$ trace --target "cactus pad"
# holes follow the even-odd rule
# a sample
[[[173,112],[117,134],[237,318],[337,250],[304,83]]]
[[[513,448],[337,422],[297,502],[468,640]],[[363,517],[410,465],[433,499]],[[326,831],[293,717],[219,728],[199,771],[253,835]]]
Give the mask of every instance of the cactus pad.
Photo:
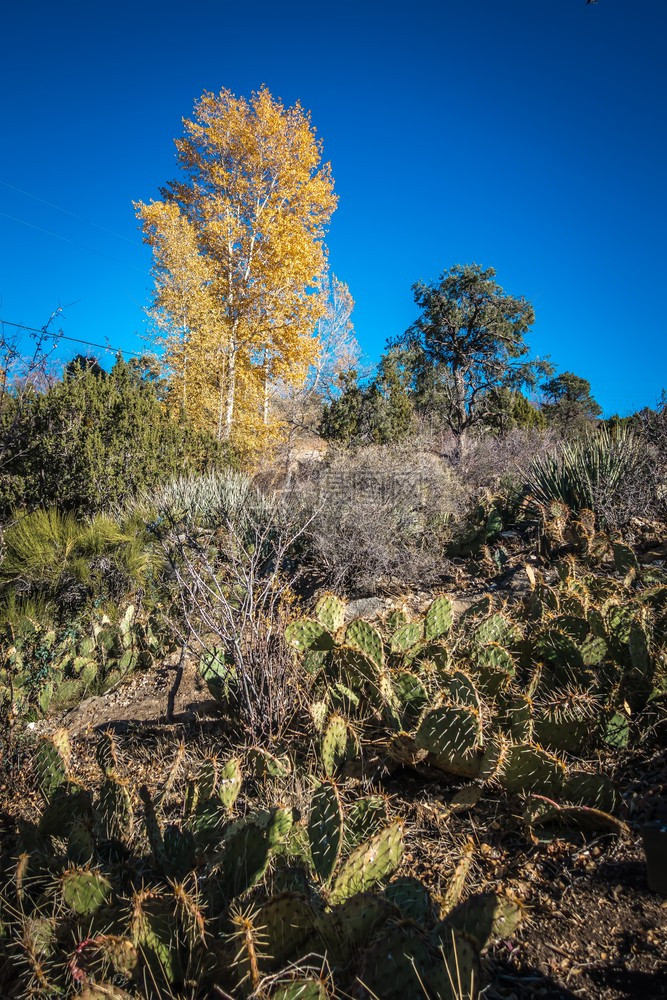
[[[238,797],[241,787],[243,778],[242,777],[241,764],[239,758],[232,758],[225,763],[220,771],[217,784],[217,794],[223,806],[226,810],[231,812]]]
[[[63,902],[79,916],[91,916],[110,898],[112,889],[110,882],[100,874],[87,870],[71,869],[62,876],[61,889]]]
[[[378,882],[391,876],[398,866],[402,857],[403,843],[402,822],[396,821],[362,844],[351,854],[342,867],[333,884],[331,895],[331,903],[338,903],[358,893],[366,891]]]
[[[323,882],[328,882],[332,876],[341,852],[343,837],[343,812],[337,788],[332,781],[324,781],[318,787],[312,796],[308,826],[308,835],[312,860],[315,870]]]
[[[435,930],[434,934],[445,946],[452,930],[469,936],[475,940],[480,951],[494,938],[507,938],[513,934],[521,918],[521,911],[518,904],[507,898],[493,893],[483,893],[471,896],[453,909]]]
[[[384,651],[382,637],[376,628],[362,619],[356,619],[349,624],[345,633],[345,643],[349,646],[360,651],[373,662],[379,671],[383,670],[384,662]]]
[[[250,776],[258,780],[267,780],[273,778],[285,777],[291,773],[291,765],[288,756],[277,757],[261,747],[251,747],[246,753],[246,763]]]
[[[481,726],[478,714],[474,709],[464,705],[443,705],[442,707],[428,710],[423,716],[415,738],[416,746],[444,759],[468,756],[472,756],[480,744],[481,734]]]
[[[299,652],[314,651],[324,651],[332,649],[334,644],[332,635],[321,622],[310,619],[301,619],[289,624],[286,629],[285,635],[287,643]]]
[[[508,748],[503,764],[500,780],[504,787],[511,793],[534,792],[551,796],[559,793],[565,779],[566,771],[565,767],[559,759],[540,748],[529,744],[515,744]]]
[[[317,619],[320,623],[329,633],[334,634],[343,627],[345,614],[345,606],[342,600],[332,594],[325,594],[319,600],[316,606],[315,613]]]
[[[422,622],[408,622],[400,626],[393,634],[390,641],[390,649],[392,653],[401,654],[406,653],[420,642],[423,637],[424,627]]]
[[[429,607],[426,613],[424,621],[424,636],[427,641],[431,641],[448,635],[451,629],[453,621],[453,609],[450,599],[443,594],[434,600]]]

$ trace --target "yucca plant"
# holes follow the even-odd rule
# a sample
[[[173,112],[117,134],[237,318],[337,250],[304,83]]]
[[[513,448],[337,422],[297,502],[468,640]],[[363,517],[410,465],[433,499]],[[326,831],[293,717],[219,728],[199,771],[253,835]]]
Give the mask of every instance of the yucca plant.
[[[132,509],[148,520],[159,518],[169,521],[179,521],[206,526],[228,519],[236,524],[243,516],[249,516],[259,521],[268,514],[268,505],[249,477],[231,469],[197,475],[181,476],[155,489],[142,491],[131,505]]]
[[[609,429],[602,427],[578,440],[564,444],[555,452],[536,458],[524,472],[524,491],[528,498],[522,509],[531,518],[554,502],[563,503],[575,513],[585,510],[593,510],[600,521],[606,524],[605,499],[613,498],[625,488],[642,463],[642,453],[640,445],[634,434],[626,428]]]

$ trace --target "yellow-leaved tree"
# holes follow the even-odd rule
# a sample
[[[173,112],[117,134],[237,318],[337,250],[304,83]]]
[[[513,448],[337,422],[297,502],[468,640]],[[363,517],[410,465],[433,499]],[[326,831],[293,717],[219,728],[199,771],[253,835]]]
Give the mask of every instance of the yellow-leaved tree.
[[[196,103],[193,118],[184,120],[184,136],[176,140],[177,158],[183,176],[161,189],[162,200],[135,204],[146,239],[153,249],[155,286],[152,313],[158,327],[168,373],[171,405],[182,407],[195,423],[213,430],[251,460],[277,435],[268,404],[274,384],[299,385],[317,356],[318,340],[313,336],[324,305],[317,291],[326,269],[325,229],[336,204],[329,164],[322,163],[321,147],[308,116],[299,104],[287,109],[264,87],[247,99],[235,97],[229,90],[206,94]]]

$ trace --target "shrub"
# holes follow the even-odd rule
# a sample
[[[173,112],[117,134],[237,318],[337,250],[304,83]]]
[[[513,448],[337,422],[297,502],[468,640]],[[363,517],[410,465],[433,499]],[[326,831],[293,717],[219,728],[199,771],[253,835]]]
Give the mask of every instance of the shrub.
[[[451,432],[434,436],[432,445],[453,468],[458,478],[474,493],[481,491],[512,492],[521,485],[523,478],[522,470],[530,460],[553,449],[560,439],[554,432],[546,432],[538,428],[514,428],[506,433],[500,434],[487,431],[473,432],[457,439]]]
[[[150,539],[143,525],[136,520],[129,519],[120,525],[109,516],[99,515],[87,520],[52,509],[38,509],[31,512],[20,512],[15,520],[4,533],[4,556],[0,569],[0,593],[6,602],[12,594],[54,603],[64,615],[78,611],[89,599],[114,600],[144,585],[154,560],[149,548]]]
[[[14,413],[18,402],[11,395],[4,400],[0,418],[0,432],[12,430],[4,448],[0,482],[0,514],[7,518],[13,508],[57,507],[61,510],[92,513],[121,502],[142,488],[149,488],[184,471],[200,471],[228,463],[230,457],[226,447],[209,435],[193,429],[186,421],[173,419],[162,405],[156,388],[140,369],[119,359],[109,374],[92,366],[76,366],[43,393],[34,392],[22,397],[20,413]]]
[[[438,456],[405,444],[392,446],[372,446],[358,450],[333,452],[326,462],[306,468],[298,485],[302,495],[303,517],[311,519],[304,533],[305,558],[318,579],[327,585],[362,593],[371,593],[390,578],[402,583],[418,580],[425,583],[441,574],[445,548],[457,519],[465,506],[465,494],[457,477]]]
[[[203,674],[213,693],[226,707],[230,718],[254,742],[275,738],[288,730],[302,702],[303,685],[285,641],[284,630],[298,568],[288,571],[299,532],[289,512],[290,502],[264,500],[250,484],[237,482],[233,490],[213,490],[217,509],[206,508],[206,522],[203,526],[191,516],[197,495],[177,490],[181,500],[186,496],[192,502],[188,513],[178,521],[156,526],[177,587],[178,597],[167,616],[171,633],[179,635],[182,645],[199,655]]]

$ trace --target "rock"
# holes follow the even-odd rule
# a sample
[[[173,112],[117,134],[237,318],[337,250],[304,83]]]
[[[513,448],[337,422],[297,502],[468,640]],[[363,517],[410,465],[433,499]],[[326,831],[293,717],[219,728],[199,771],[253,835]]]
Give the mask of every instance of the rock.
[[[377,597],[366,597],[351,601],[347,606],[345,615],[346,621],[358,618],[371,619],[380,615],[391,604],[388,600]]]

